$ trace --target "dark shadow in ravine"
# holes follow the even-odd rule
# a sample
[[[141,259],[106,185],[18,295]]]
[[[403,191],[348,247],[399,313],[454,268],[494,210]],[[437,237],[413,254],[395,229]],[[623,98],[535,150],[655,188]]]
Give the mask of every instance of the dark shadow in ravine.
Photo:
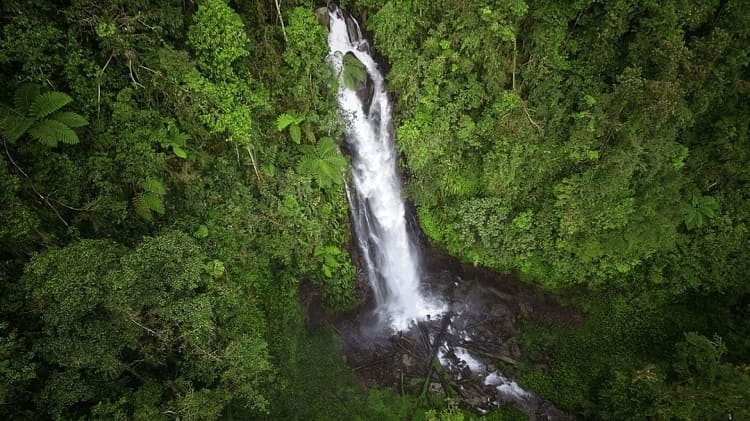
[[[448,305],[447,313],[430,318],[412,326],[408,331],[395,333],[388,330],[374,311],[373,304],[368,298],[359,309],[329,320],[340,332],[348,363],[363,383],[369,386],[388,387],[417,394],[427,393],[451,396],[457,399],[466,407],[481,413],[509,404],[516,404],[533,419],[563,420],[572,418],[528,390],[523,390],[514,380],[514,368],[524,357],[518,338],[523,320],[544,325],[554,322],[573,325],[579,324],[581,317],[574,309],[562,305],[552,296],[513,277],[500,275],[486,269],[463,263],[439,250],[429,246],[420,234],[425,286],[429,289],[427,293],[440,298]],[[367,280],[365,275],[359,282],[366,289]]]

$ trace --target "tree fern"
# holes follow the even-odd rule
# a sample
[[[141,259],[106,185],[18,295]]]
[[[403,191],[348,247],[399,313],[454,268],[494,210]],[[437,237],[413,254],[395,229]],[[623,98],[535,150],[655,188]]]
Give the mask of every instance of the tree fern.
[[[28,83],[30,84],[25,84],[16,89],[14,96],[14,105],[17,110],[23,110],[25,111],[30,109],[34,100],[41,93],[41,89],[40,85]]]
[[[79,142],[77,134],[70,128],[64,124],[56,120],[46,119],[28,129],[29,135],[33,138],[39,140],[46,145],[52,147],[57,146],[58,141],[68,144],[75,144]]]
[[[149,179],[139,184],[144,191],[136,195],[133,200],[134,209],[137,215],[150,222],[153,218],[153,212],[161,215],[165,214],[165,206],[162,198],[166,193],[166,189],[161,180],[155,179]]]
[[[2,130],[2,134],[8,141],[13,142],[17,140],[34,124],[34,120],[26,117],[15,109],[4,105],[0,105],[0,112],[2,112],[2,116],[0,122],[0,127]]]
[[[57,112],[51,116],[51,118],[71,128],[77,128],[82,127],[88,125],[88,121],[80,115],[72,112]]]
[[[348,162],[338,151],[336,144],[329,138],[323,138],[316,146],[308,145],[303,145],[302,150],[306,153],[299,162],[296,170],[301,174],[309,175],[314,178],[320,187],[325,188],[330,188],[342,184],[343,180],[342,173],[346,167]]]
[[[56,91],[51,91],[38,95],[33,101],[29,110],[32,117],[39,119],[43,118],[59,110],[66,105],[72,102],[72,98],[68,95],[64,93]]]
[[[88,121],[82,116],[72,112],[60,111],[63,107],[71,102],[72,98],[65,93],[54,91],[42,93],[42,89],[39,85],[31,84],[24,84],[16,89],[13,100],[13,107],[0,104],[0,134],[10,142],[15,142],[27,133],[33,138],[50,147],[57,146],[59,142],[70,144],[75,144],[79,142],[78,136],[73,129],[87,125]]]

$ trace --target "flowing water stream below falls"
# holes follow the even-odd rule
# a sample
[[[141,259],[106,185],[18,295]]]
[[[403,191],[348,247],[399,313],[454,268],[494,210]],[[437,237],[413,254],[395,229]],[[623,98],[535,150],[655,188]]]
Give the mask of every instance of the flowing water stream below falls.
[[[402,198],[391,115],[391,103],[385,90],[385,82],[368,40],[364,37],[357,21],[341,8],[331,4],[326,11],[329,28],[329,61],[339,76],[338,103],[345,126],[345,139],[352,158],[352,184],[347,189],[360,266],[365,272],[372,294],[369,301],[355,316],[338,322],[349,363],[363,380],[379,386],[390,386],[457,397],[463,404],[481,412],[513,402],[535,419],[565,419],[564,414],[518,385],[510,375],[520,356],[520,348],[513,338],[518,333],[517,318],[558,317],[564,310],[552,300],[513,280],[488,279],[498,276],[461,265],[431,249],[420,235],[413,216]]]

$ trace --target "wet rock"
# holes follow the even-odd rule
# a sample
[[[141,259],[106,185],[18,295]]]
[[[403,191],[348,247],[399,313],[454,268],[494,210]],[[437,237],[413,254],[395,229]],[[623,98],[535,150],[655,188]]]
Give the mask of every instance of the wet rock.
[[[527,318],[530,316],[533,311],[533,309],[531,305],[525,302],[522,301],[518,303],[520,311],[523,316]]]
[[[429,393],[434,394],[443,394],[443,389],[441,384],[436,382],[431,382],[428,387],[428,389]]]
[[[428,392],[441,395],[446,393],[438,378],[449,380],[445,386],[458,392],[461,405],[479,413],[504,405],[515,404],[533,419],[565,419],[566,415],[533,394],[509,383],[485,384],[485,380],[492,372],[503,375],[503,381],[512,382],[508,369],[518,364],[523,355],[520,345],[514,339],[520,332],[519,316],[534,321],[544,320],[575,319],[564,307],[519,281],[500,277],[482,269],[459,265],[447,258],[435,260],[431,250],[422,250],[426,252],[425,267],[429,270],[425,277],[432,293],[443,298],[443,302],[450,303],[450,319],[446,321],[440,316],[420,322],[418,326],[396,335],[374,326],[377,317],[372,317],[373,297],[369,297],[358,313],[352,313],[346,321],[357,328],[341,329],[345,352],[351,366],[360,368],[355,371],[364,383],[399,388],[404,383],[430,377]],[[474,361],[468,363],[461,358],[465,351],[457,352],[456,348],[463,348]],[[509,395],[512,390],[519,390],[529,395]],[[434,360],[439,360],[440,366],[435,367]],[[498,390],[503,385],[505,392]]]
[[[513,342],[510,346],[510,352],[511,356],[515,359],[520,359],[522,355],[520,347],[517,343]]]
[[[407,371],[415,365],[416,361],[410,354],[403,354],[401,360],[402,365]]]

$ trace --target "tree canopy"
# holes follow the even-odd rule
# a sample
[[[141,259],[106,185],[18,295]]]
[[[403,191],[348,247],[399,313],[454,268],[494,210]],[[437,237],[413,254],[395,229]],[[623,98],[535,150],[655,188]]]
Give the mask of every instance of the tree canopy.
[[[325,60],[327,31],[313,11],[320,4],[309,1],[147,0],[5,0],[0,6],[0,291],[0,418],[9,419],[230,419],[260,418],[463,419],[456,407],[428,411],[413,399],[388,390],[364,390],[343,363],[335,334],[307,327],[302,300],[319,294],[327,312],[346,311],[358,306],[344,178],[350,163],[337,147],[344,131],[336,107],[337,77]],[[386,65],[406,194],[415,206],[421,228],[432,243],[464,261],[521,277],[585,311],[584,325],[528,326],[518,338],[529,357],[517,368],[518,382],[576,416],[595,419],[750,419],[750,230],[750,83],[750,3],[740,0],[656,1],[418,0],[354,0],[341,2],[361,19]],[[346,59],[345,85],[354,86],[365,77],[360,62]],[[491,415],[499,419],[518,419],[511,409]]]

